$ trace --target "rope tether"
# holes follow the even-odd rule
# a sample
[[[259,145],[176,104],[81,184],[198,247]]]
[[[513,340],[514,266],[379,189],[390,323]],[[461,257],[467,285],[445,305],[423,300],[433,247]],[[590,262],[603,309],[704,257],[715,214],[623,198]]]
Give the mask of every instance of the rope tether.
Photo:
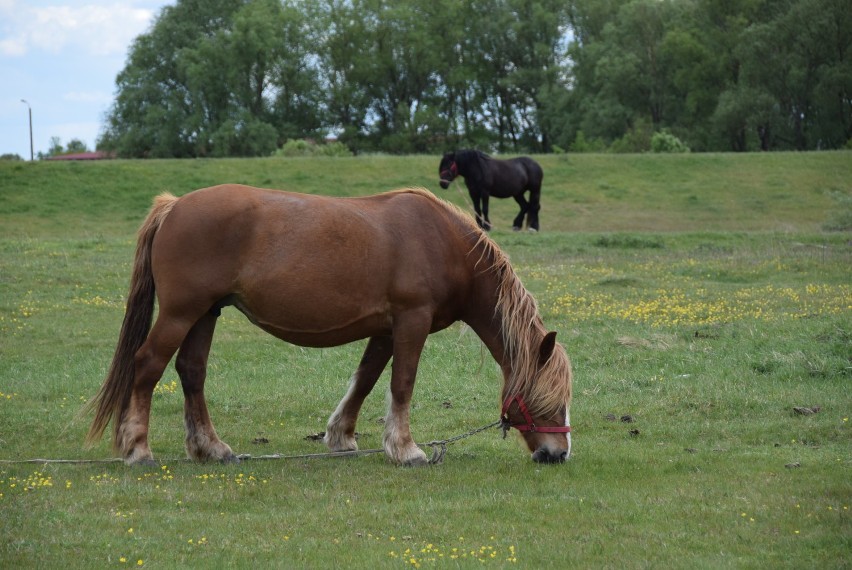
[[[259,455],[239,454],[235,457],[241,461],[254,460],[301,459],[355,457],[385,452],[382,448],[361,450],[290,455],[276,454]],[[442,463],[447,450],[447,446],[501,424],[503,420],[499,420],[492,423],[444,440],[437,440],[418,445],[432,448],[432,456],[428,462],[431,466]],[[0,459],[0,464],[99,464],[123,462],[122,458],[96,459],[38,459],[10,460]],[[158,461],[161,464],[183,462],[189,462],[193,460],[186,458],[177,458]]]

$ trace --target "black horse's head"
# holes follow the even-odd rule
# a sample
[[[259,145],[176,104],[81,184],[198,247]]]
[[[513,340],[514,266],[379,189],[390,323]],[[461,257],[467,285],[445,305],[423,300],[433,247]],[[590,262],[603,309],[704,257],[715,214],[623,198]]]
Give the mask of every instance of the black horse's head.
[[[455,152],[449,152],[444,155],[440,163],[439,168],[440,185],[442,189],[447,189],[452,181],[453,181],[458,174],[458,168],[455,156]]]

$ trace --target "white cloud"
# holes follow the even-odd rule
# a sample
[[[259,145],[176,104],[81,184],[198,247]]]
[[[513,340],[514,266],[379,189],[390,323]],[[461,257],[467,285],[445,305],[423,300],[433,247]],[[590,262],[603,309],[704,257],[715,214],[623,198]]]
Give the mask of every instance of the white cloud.
[[[0,55],[15,57],[26,55],[30,50],[57,54],[65,50],[78,50],[87,55],[96,56],[123,55],[133,38],[146,31],[154,14],[151,9],[134,7],[126,2],[99,3],[95,1],[82,5],[59,4],[40,6],[33,6],[12,0],[0,0],[0,18],[4,22],[0,27]]]
[[[26,46],[20,40],[7,38],[0,41],[0,54],[10,56],[23,56],[26,52]]]

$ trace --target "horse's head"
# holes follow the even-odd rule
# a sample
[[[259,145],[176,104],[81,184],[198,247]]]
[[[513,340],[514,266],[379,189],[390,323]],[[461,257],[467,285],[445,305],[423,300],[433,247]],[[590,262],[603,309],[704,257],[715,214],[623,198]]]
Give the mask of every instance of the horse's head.
[[[440,186],[444,189],[448,188],[450,184],[458,174],[458,169],[455,158],[455,152],[445,153],[440,163],[439,168]]]
[[[532,454],[532,460],[541,463],[563,463],[571,454],[570,404],[571,374],[570,362],[563,348],[555,342],[556,332],[546,334],[540,345],[538,365],[535,372],[536,378],[519,391],[510,388],[508,383],[504,389],[502,415],[504,434],[511,428],[518,429]],[[564,397],[567,391],[556,387],[567,388],[568,397]],[[542,390],[542,387],[550,387],[554,389]]]
[[[569,414],[567,405],[548,417],[543,416],[539,417],[532,415],[521,395],[515,395],[504,402],[502,415],[503,427],[504,431],[514,428],[520,432],[524,441],[531,452],[533,461],[540,463],[562,463],[570,456],[571,448],[571,442]]]

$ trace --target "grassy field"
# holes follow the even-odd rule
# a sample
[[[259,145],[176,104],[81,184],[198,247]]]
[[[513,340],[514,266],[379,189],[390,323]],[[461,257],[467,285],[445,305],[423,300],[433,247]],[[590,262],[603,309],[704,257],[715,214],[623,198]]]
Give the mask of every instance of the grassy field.
[[[572,155],[539,157],[545,171],[541,234],[507,232],[517,208],[512,201],[492,201],[493,236],[508,254],[575,363],[574,455],[564,466],[535,465],[514,434],[504,441],[495,428],[451,446],[443,465],[419,469],[394,468],[381,454],[349,459],[286,459],[227,465],[186,463],[183,458],[183,400],[176,374],[170,368],[155,392],[150,439],[157,468],[126,468],[122,463],[42,464],[4,462],[34,458],[109,458],[108,441],[86,451],[81,447],[89,419],[76,416],[101,383],[120,327],[137,227],[156,193],[233,182],[332,195],[362,195],[409,185],[423,186],[466,208],[459,183],[444,192],[437,187],[437,156],[67,163],[0,163],[0,461],[0,567],[409,567],[636,568],[851,567],[852,443],[849,420],[852,409],[852,153],[796,154],[649,156]],[[283,344],[251,326],[236,310],[226,309],[214,340],[206,395],[218,432],[239,454],[320,453],[325,446],[305,437],[322,431],[360,357],[363,343],[319,351]],[[420,442],[449,437],[498,419],[500,378],[496,367],[472,332],[456,326],[431,337],[423,356],[412,412],[412,432]],[[380,447],[386,376],[365,404],[359,425],[361,448]]]

